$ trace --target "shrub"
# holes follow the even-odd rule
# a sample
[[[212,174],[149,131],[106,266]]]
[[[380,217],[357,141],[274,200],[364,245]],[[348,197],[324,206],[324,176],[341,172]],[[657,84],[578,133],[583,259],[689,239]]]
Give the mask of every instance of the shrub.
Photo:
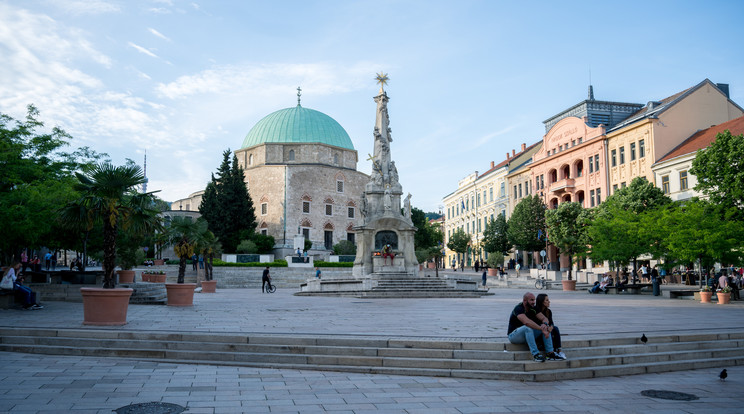
[[[337,267],[335,268],[344,267],[353,267],[353,262],[332,262],[318,261],[314,261],[314,265],[317,267]]]
[[[251,241],[255,244],[257,251],[245,252],[246,253],[258,253],[263,254],[272,252],[275,244],[275,240],[273,236],[260,234],[261,233],[254,233],[251,238]],[[239,250],[238,253],[242,253]]]
[[[504,257],[500,255],[495,253],[490,253],[488,259],[487,258],[487,263],[490,268],[494,268],[503,266]]]
[[[256,243],[250,240],[242,240],[236,249],[237,253],[248,254],[258,253],[258,249]]]
[[[335,255],[355,255],[357,249],[356,245],[352,242],[347,240],[343,240],[333,246],[333,250]]]

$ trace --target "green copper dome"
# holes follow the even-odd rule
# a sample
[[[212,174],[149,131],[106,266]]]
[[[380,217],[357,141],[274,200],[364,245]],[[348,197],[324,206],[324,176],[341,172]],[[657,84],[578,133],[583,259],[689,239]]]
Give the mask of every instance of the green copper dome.
[[[327,115],[318,111],[299,106],[283,109],[272,113],[263,118],[249,131],[244,140],[241,148],[246,148],[266,143],[321,143],[344,148],[354,150],[352,142],[348,134],[339,123]]]

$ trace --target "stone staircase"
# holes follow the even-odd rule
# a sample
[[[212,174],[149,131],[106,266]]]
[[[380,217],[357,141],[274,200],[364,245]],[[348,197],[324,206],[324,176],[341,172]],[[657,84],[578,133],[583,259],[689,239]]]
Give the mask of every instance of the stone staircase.
[[[152,332],[100,329],[70,329],[2,327],[0,331],[0,351],[45,354],[127,358],[176,363],[201,363],[286,369],[302,369],[365,373],[533,381],[548,381],[688,370],[744,364],[744,333],[734,330],[687,334],[648,335],[648,344],[642,344],[639,338],[568,339],[564,341],[564,351],[570,359],[565,361],[533,362],[526,347],[480,338],[455,339],[451,338],[415,338],[371,336],[308,335]]]
[[[127,284],[121,284],[120,287],[132,288],[133,290],[129,303],[134,304],[167,304],[167,292],[164,284],[162,283],[138,282]]]

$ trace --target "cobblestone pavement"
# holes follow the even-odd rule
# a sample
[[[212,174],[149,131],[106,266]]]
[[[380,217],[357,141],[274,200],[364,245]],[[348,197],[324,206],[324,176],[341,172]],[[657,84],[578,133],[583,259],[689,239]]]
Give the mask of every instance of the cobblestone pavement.
[[[744,367],[731,367],[727,381],[719,382],[717,369],[541,383],[380,375],[177,364],[109,358],[32,355],[0,352],[0,412],[25,413],[106,413],[129,404],[156,401],[173,403],[188,407],[187,413],[310,413],[317,412],[350,413],[380,412],[390,413],[589,412],[741,412],[744,401]],[[262,294],[260,290],[219,289],[217,294],[195,294],[194,307],[182,308],[154,305],[129,305],[128,325],[114,329],[141,330],[336,335],[402,336],[506,340],[506,318],[514,305],[520,301],[524,289],[491,289],[496,295],[477,299],[376,299],[296,297],[286,288],[274,294]],[[741,329],[744,312],[744,301],[729,305],[701,304],[693,300],[667,299],[645,295],[597,295],[549,290],[555,318],[566,338],[604,337],[663,333],[702,332],[712,329]],[[93,329],[82,325],[82,303],[48,302],[40,311],[0,310],[0,326],[63,327]],[[639,392],[650,389],[686,392],[700,397],[694,401],[673,401],[644,397]]]

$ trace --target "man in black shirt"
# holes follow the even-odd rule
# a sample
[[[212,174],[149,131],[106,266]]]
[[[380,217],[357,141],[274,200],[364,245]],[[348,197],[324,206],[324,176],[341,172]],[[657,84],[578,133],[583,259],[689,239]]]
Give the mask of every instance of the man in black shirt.
[[[271,283],[271,280],[269,271],[269,267],[267,266],[264,270],[262,276],[262,293],[267,293],[268,291],[269,290],[265,290],[266,284],[268,283],[270,287]]]
[[[553,351],[552,339],[549,330],[549,320],[542,313],[538,313],[534,308],[536,300],[532,293],[528,292],[524,294],[522,302],[515,306],[509,318],[508,333],[508,338],[511,343],[516,344],[527,344],[533,357],[534,361],[543,362],[547,359],[539,351],[535,340],[542,334],[547,358],[552,360],[565,359],[557,356]]]

